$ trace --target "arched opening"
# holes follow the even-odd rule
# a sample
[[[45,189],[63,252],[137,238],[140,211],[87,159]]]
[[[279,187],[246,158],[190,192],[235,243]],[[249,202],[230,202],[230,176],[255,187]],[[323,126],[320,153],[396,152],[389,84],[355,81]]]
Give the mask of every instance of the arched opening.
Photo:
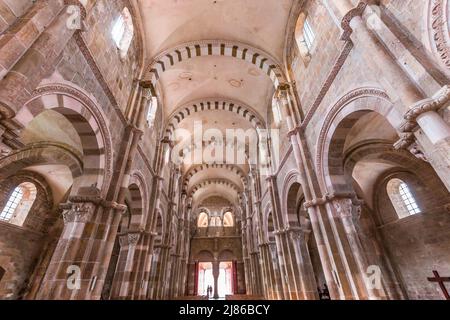
[[[198,296],[203,296],[212,297],[214,290],[214,272],[213,268],[214,256],[212,252],[208,250],[202,250],[193,255],[193,260],[196,261],[196,269],[191,271],[195,272],[190,275],[194,284],[194,290],[193,295]]]
[[[209,298],[212,296],[211,289],[214,285],[213,268],[213,266],[211,262],[201,262],[199,263],[198,272],[198,290],[197,295],[200,296],[206,296]]]
[[[136,183],[132,183],[128,188],[126,196],[126,200],[129,205],[131,218],[130,225],[130,229],[133,231],[139,230],[143,223],[144,214],[143,210],[144,202],[140,188]]]
[[[312,230],[308,213],[304,208],[304,198],[303,189],[300,183],[294,182],[290,187],[287,196],[287,211],[288,225],[293,231],[298,233],[298,243],[294,243],[295,239],[291,239],[293,248],[297,247],[301,248],[300,252],[296,252],[297,260],[302,261],[302,265],[297,266],[299,274],[303,277],[305,284],[305,290],[304,295],[308,295],[312,299],[316,299],[321,296],[322,292],[327,290],[327,288],[317,245]]]
[[[127,54],[133,39],[134,33],[134,27],[132,17],[129,9],[125,7],[120,15],[116,20],[113,26],[111,33],[112,38],[118,49],[120,54],[121,58],[125,58]]]
[[[0,215],[0,220],[6,222],[16,225],[21,226],[24,222],[36,198],[37,191],[36,187],[33,183],[27,182],[22,183],[14,189]]]
[[[103,287],[102,297],[105,299],[122,299],[131,297],[140,289],[141,279],[134,277],[125,281],[129,273],[136,274],[138,271],[135,262],[136,256],[135,249],[141,239],[140,234],[143,215],[143,201],[140,188],[135,182],[137,177],[133,175],[132,182],[126,192],[125,199],[126,211],[122,216],[121,222],[118,230],[104,286]],[[127,282],[127,287],[123,288],[123,282]]]
[[[234,223],[233,214],[231,212],[227,212],[224,214],[223,221],[223,226],[226,227],[234,227]]]
[[[393,178],[388,182],[387,187],[387,192],[392,203],[400,219],[416,214],[421,213],[421,211],[409,187],[406,183],[399,179]]]
[[[83,162],[83,170],[74,176],[71,192],[73,196],[87,195],[91,196],[106,192],[106,186],[111,176],[112,156],[112,147],[108,128],[105,124],[102,111],[96,104],[76,88],[62,86],[55,92],[51,86],[41,88],[43,93],[35,97],[20,110],[15,118],[23,128],[20,135],[20,139],[26,146],[44,145],[51,144],[72,152],[77,158]],[[43,159],[44,164],[51,164],[58,159]],[[77,93],[77,99],[72,96],[73,92]],[[29,117],[30,113],[35,117]]]
[[[298,220],[300,224],[301,229],[304,235],[307,246],[308,253],[311,261],[312,269],[313,267],[315,281],[320,299],[326,300],[330,299],[327,284],[320,257],[319,250],[311,223],[311,221],[307,211],[304,206],[306,200],[302,197],[299,202],[297,214]]]
[[[303,198],[303,192],[302,188],[300,184],[296,182],[292,184],[289,190],[287,197],[287,213],[288,223],[289,227],[294,228],[299,228],[300,224],[298,214],[298,209]]]
[[[2,265],[7,272],[7,276],[4,280],[4,286],[0,286],[0,296],[10,299],[33,299],[39,290],[49,262],[60,236],[63,226],[63,222],[58,215],[57,206],[60,202],[65,200],[73,181],[73,174],[69,168],[74,164],[69,161],[65,162],[68,153],[58,153],[57,149],[44,148],[48,153],[52,150],[59,162],[52,165],[43,165],[46,159],[36,154],[40,154],[39,147],[18,151],[3,159],[0,164],[0,170],[2,178],[0,182],[0,206],[2,210],[0,224],[0,252],[9,253],[9,260]],[[77,171],[75,165],[72,170]]]
[[[275,242],[275,226],[272,212],[270,212],[268,216],[267,226],[268,232],[268,241],[271,242]]]
[[[295,30],[295,38],[298,49],[301,57],[306,64],[310,61],[312,52],[314,48],[316,36],[312,26],[310,20],[305,13],[301,13],[298,18]]]
[[[209,217],[207,213],[205,212],[201,212],[198,218],[198,220],[197,227],[202,228],[207,228],[209,225]]]
[[[397,132],[391,124],[392,120],[382,115],[388,115],[389,105],[379,99],[370,98],[365,100],[361,109],[356,100],[334,117],[333,133],[327,149],[327,165],[325,169],[325,180],[331,188],[327,191],[346,193],[364,201],[360,205],[360,215],[354,215],[352,219],[361,250],[354,247],[350,238],[343,237],[343,241],[351,246],[348,256],[350,261],[356,255],[363,255],[367,266],[379,266],[381,273],[380,285],[372,294],[393,299],[408,298],[419,299],[425,297],[429,298],[438,297],[427,280],[437,256],[444,257],[446,261],[450,261],[448,252],[443,252],[441,246],[428,242],[429,237],[441,236],[443,240],[439,243],[450,241],[450,237],[444,235],[450,224],[440,220],[445,214],[442,206],[449,198],[445,188],[429,164],[415,157],[407,151],[394,149],[393,145],[398,139]],[[434,224],[433,231],[426,227],[429,223]],[[372,111],[372,102],[380,113]],[[443,223],[439,225],[433,223],[437,219]]]

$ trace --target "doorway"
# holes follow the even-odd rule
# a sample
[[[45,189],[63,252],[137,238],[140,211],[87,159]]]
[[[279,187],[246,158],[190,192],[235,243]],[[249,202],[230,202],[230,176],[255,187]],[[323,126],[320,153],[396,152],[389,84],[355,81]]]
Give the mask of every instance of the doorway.
[[[232,295],[233,293],[233,262],[221,262],[220,265],[220,269],[218,281],[218,286],[219,298],[222,299],[226,297],[228,295]]]
[[[198,295],[201,296],[208,296],[208,287],[214,288],[214,284],[213,267],[211,262],[203,262],[199,264],[198,283]]]

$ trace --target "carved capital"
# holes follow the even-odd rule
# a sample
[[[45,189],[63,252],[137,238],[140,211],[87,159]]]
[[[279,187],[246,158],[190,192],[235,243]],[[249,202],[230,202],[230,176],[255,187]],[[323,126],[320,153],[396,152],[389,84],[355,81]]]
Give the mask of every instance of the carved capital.
[[[439,90],[433,97],[422,100],[411,106],[407,112],[404,117],[405,121],[401,124],[400,129],[403,132],[413,132],[417,125],[417,118],[424,113],[433,111],[437,111],[449,105],[450,101],[450,85],[446,85]]]
[[[355,203],[353,199],[347,198],[348,199],[345,198],[341,199],[337,199],[332,202],[333,206],[335,210],[334,215],[335,217],[344,218],[354,218],[359,219],[361,215],[361,202],[357,203]]]
[[[433,97],[420,101],[411,107],[409,111],[405,115],[405,119],[409,121],[416,121],[417,117],[426,112],[432,111],[436,111],[447,106],[450,102],[450,85],[446,85],[440,89]]]
[[[65,224],[72,223],[85,223],[91,220],[97,205],[91,202],[83,202],[79,203],[71,203],[61,204],[59,208],[63,210],[62,215]]]

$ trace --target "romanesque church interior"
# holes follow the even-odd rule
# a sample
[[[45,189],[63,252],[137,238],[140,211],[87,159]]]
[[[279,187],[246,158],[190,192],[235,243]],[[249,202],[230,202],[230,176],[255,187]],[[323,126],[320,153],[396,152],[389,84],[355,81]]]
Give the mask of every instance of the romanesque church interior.
[[[441,0],[0,0],[0,300],[443,300],[448,298],[450,267],[450,1]]]

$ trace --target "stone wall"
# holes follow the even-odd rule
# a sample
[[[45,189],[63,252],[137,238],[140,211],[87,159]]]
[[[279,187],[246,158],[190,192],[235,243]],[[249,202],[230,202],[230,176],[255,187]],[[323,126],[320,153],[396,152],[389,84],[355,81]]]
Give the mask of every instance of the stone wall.
[[[87,20],[87,32],[81,34],[84,40],[110,90],[114,96],[120,109],[124,114],[127,108],[129,96],[133,89],[133,84],[140,71],[140,55],[138,29],[135,25],[134,35],[132,43],[126,57],[122,59],[116,45],[113,40],[111,31],[113,27],[126,5],[131,9],[128,1],[120,0],[115,1],[103,0],[98,0],[96,4]]]
[[[6,270],[5,274],[0,284],[0,297],[3,299],[17,299],[23,294],[28,284],[27,282],[38,262],[44,243],[42,234],[30,231],[4,222],[0,222],[0,266]]]
[[[413,299],[442,299],[442,293],[437,285],[428,281],[427,277],[433,277],[432,271],[436,270],[441,274],[448,274],[450,270],[450,253],[448,249],[450,245],[450,220],[449,216],[450,208],[450,197],[436,176],[432,174],[425,180],[420,180],[412,174],[402,173],[389,177],[400,179],[406,183],[417,202],[422,212],[399,220],[386,191],[386,181],[380,185],[376,198],[382,224],[379,228],[383,238],[385,247],[389,254],[397,274],[402,282],[408,298]]]
[[[0,34],[2,34],[6,29],[12,25],[17,22],[18,18],[22,17],[33,4],[36,1],[30,0],[0,0]]]

